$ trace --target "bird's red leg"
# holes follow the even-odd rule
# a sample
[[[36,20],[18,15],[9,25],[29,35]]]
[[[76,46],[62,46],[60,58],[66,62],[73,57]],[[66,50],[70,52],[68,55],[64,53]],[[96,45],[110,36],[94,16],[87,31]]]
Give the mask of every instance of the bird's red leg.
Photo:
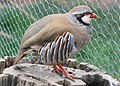
[[[57,64],[57,65],[59,68],[59,69],[65,76],[66,77],[71,80],[74,81],[72,76],[69,74],[67,70],[65,70],[65,69],[61,64]]]
[[[58,66],[60,71],[69,79],[75,81],[72,79],[82,79],[82,78],[74,75],[70,75],[68,71],[66,70],[65,69],[61,64],[57,64],[57,66]]]
[[[55,72],[61,75],[64,74],[66,78],[71,79],[69,80],[75,81],[72,79],[82,79],[82,78],[74,75],[70,75],[68,71],[66,70],[65,69],[61,64],[54,64],[53,66],[55,71],[57,71]]]
[[[61,75],[62,75],[62,72],[65,76],[66,77],[71,80],[74,81],[72,77],[69,75],[68,71],[65,70],[64,67],[63,68],[61,64],[54,65],[56,64],[53,65],[55,71],[57,71],[55,72]]]
[[[61,75],[62,75],[62,73],[59,68],[55,63],[53,66],[53,67],[56,72]]]

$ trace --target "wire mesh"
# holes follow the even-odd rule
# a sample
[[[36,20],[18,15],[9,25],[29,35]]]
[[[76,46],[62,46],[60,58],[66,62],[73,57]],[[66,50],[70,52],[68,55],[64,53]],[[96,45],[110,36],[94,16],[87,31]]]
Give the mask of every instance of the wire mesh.
[[[7,56],[16,56],[19,48],[20,41],[26,29],[34,22],[39,19],[40,19],[45,16],[50,14],[63,13],[67,12],[72,8],[76,6],[81,5],[83,4],[88,6],[97,14],[101,17],[101,19],[97,19],[92,21],[93,28],[94,30],[92,39],[90,43],[83,49],[78,53],[74,57],[78,59],[78,62],[82,62],[82,61],[95,65],[111,74],[116,78],[120,79],[120,10],[119,12],[120,6],[120,1],[118,0],[1,0],[0,3],[0,57]]]

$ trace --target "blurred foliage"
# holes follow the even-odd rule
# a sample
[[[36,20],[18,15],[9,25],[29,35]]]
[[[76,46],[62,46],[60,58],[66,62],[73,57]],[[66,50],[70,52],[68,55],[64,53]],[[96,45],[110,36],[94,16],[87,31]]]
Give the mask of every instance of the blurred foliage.
[[[120,79],[120,73],[119,75],[120,69],[120,18],[119,16],[120,12],[118,8],[119,7],[111,7],[108,9],[102,9],[99,7],[93,7],[92,5],[88,5],[94,10],[92,11],[98,14],[98,15],[102,18],[93,20],[92,23],[94,31],[93,33],[93,37],[90,43],[82,50],[76,55],[76,57],[80,63],[81,60],[95,65],[110,73],[116,77],[116,78]],[[16,55],[19,47],[19,43],[23,34],[25,31],[34,21],[27,16],[23,13],[17,8],[13,7],[5,7],[4,9],[0,9],[0,33],[1,31],[3,32],[10,36],[11,37],[0,37],[0,56],[15,55]],[[70,4],[69,6],[60,4],[56,1],[57,2],[50,2],[46,1],[44,2],[40,2],[33,4],[26,5],[24,8],[24,10],[37,19],[39,19],[49,14],[58,13],[64,13],[68,11],[69,11],[69,9],[80,4],[87,4],[83,2],[82,2],[74,4]]]

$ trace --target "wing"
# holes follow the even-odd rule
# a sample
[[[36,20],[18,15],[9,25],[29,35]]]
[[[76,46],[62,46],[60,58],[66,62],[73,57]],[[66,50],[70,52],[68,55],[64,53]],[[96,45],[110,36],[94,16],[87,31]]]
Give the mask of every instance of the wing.
[[[59,16],[58,14],[54,14],[46,16],[41,19],[40,19],[34,23],[32,24],[31,25],[25,32],[23,37],[21,41],[21,45],[22,44],[27,40],[36,34],[42,29],[50,22],[55,18]]]
[[[46,64],[56,64],[65,62],[68,58],[69,57],[69,53],[71,53],[74,46],[75,42],[74,36],[70,33],[68,32],[64,32],[62,36],[56,37],[56,39],[54,41],[47,44],[45,45],[47,46],[42,47],[40,51],[40,62]]]
[[[26,40],[21,44],[21,48],[27,48],[33,46],[37,46],[35,45],[40,46],[42,46],[49,42],[54,40],[57,36],[61,35],[66,31],[70,32],[72,28],[69,27],[68,29],[68,27],[65,20],[68,20],[64,18],[66,18],[65,15],[61,15],[57,17],[46,25],[43,27],[45,28],[43,28],[35,34]]]

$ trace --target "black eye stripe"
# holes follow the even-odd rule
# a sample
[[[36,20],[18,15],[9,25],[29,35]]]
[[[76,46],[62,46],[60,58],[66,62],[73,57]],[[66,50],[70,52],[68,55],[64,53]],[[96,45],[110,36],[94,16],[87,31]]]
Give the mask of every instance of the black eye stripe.
[[[91,25],[89,24],[84,22],[81,18],[85,16],[84,12],[83,14],[77,14],[75,15],[78,21],[84,25],[89,26],[87,25]],[[91,14],[93,13],[88,12]]]

